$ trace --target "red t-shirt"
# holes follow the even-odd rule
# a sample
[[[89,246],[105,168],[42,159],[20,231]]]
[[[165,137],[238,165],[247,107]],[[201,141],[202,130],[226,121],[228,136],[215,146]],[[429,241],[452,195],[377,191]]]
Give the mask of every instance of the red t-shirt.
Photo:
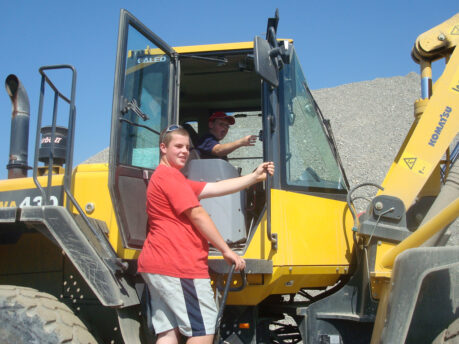
[[[208,269],[208,243],[204,236],[193,226],[184,211],[200,205],[198,198],[206,183],[186,179],[180,171],[175,168],[163,165],[159,165],[150,179],[147,191],[148,234],[138,259],[138,271],[141,272],[161,274],[181,278],[209,278]]]

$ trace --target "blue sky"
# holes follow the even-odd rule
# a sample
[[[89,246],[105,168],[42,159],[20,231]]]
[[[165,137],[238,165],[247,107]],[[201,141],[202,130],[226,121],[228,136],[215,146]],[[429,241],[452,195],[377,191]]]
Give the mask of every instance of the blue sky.
[[[372,1],[253,0],[213,1],[133,0],[89,1],[85,0],[73,1],[4,1],[0,2],[0,45],[2,49],[0,56],[0,79],[2,83],[10,73],[18,75],[28,92],[31,110],[29,165],[33,164],[33,150],[40,84],[39,67],[44,65],[63,64],[75,65],[78,73],[76,95],[77,114],[74,165],[78,164],[109,145],[110,125],[115,58],[120,7],[128,10],[168,43],[173,46],[248,41],[252,41],[256,34],[264,37],[267,19],[279,8],[280,17],[278,37],[293,39],[307,79],[311,89],[328,88],[348,83],[407,74],[412,71],[419,72],[418,66],[411,60],[410,52],[417,35],[449,18],[459,11],[458,0],[447,0],[435,2],[425,0],[411,1],[398,0]],[[3,118],[0,127],[0,179],[6,178],[9,148],[11,103],[4,89],[0,94],[0,112]]]

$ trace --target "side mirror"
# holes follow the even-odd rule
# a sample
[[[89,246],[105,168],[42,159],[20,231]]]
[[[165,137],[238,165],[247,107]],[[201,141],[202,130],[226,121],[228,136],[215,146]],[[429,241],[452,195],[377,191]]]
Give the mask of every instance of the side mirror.
[[[258,36],[256,36],[254,40],[254,65],[256,73],[260,75],[260,77],[274,87],[278,87],[279,84],[277,64],[275,64],[272,57],[270,44],[264,39]]]
[[[292,46],[285,40],[282,45],[277,39],[276,35],[279,18],[279,13],[277,9],[273,18],[268,18],[267,30],[266,35],[266,40],[256,36],[254,40],[254,65],[256,73],[260,75],[260,77],[274,87],[278,87],[279,83],[278,71],[281,70],[284,65],[290,63],[292,55]]]

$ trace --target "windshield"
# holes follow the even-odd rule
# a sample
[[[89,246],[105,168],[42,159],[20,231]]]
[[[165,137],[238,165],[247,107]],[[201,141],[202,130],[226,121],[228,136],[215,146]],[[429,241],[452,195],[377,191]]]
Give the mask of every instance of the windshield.
[[[288,185],[312,188],[333,189],[346,190],[346,184],[334,154],[331,142],[324,129],[318,108],[310,93],[295,51],[293,51],[292,62],[284,66],[281,73],[283,94],[281,96],[284,141],[283,154],[285,161],[284,182]]]
[[[159,132],[167,123],[169,92],[170,58],[159,49],[149,40],[132,27],[129,27],[127,50],[127,59],[125,77],[124,96],[127,103],[136,104],[147,117],[146,121],[132,110],[124,114],[122,121],[119,163],[127,165],[131,165],[146,168],[155,168],[159,162],[159,134],[138,125],[145,126]]]

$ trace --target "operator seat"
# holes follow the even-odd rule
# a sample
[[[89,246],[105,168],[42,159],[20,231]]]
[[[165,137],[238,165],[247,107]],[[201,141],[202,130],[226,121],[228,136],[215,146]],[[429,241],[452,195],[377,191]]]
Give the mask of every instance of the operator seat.
[[[195,159],[200,159],[199,151],[195,148],[197,144],[199,136],[193,127],[188,123],[183,123],[182,126],[188,133],[190,137],[190,152],[189,156],[188,161]]]
[[[223,196],[206,199],[202,199],[200,202],[203,207],[209,214],[225,241],[229,243],[244,242],[247,238],[246,230],[245,207],[245,195],[244,190],[239,192]],[[239,177],[239,173],[235,167],[226,161],[221,159],[200,159],[198,160],[192,160],[182,169],[182,173],[190,180],[211,182],[215,182],[226,179]]]

